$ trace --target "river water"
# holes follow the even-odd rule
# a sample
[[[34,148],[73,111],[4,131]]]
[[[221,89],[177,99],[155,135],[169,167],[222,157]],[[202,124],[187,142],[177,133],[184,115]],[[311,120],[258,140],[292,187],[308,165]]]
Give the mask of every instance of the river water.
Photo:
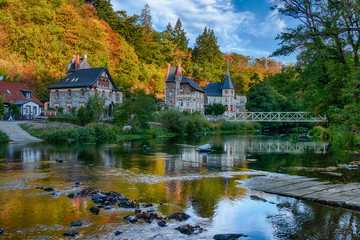
[[[205,136],[189,139],[165,139],[126,141],[119,144],[111,144],[53,145],[45,143],[0,145],[0,228],[5,231],[0,237],[6,239],[63,239],[63,233],[73,230],[78,231],[77,239],[212,239],[215,234],[239,233],[247,236],[240,239],[359,239],[360,212],[331,207],[315,203],[250,190],[241,184],[248,179],[259,175],[285,173],[302,175],[337,182],[346,182],[359,181],[359,170],[338,168],[331,172],[325,169],[358,160],[350,155],[329,154],[327,143],[304,140],[297,143],[290,142],[288,136],[239,135],[241,136]],[[185,212],[191,216],[189,220],[182,222],[167,220],[167,228],[158,226],[156,220],[151,223],[140,222],[133,224],[125,222],[124,216],[134,214],[133,209],[124,209],[117,206],[109,210],[102,209],[98,215],[92,214],[88,209],[95,205],[89,197],[68,198],[67,194],[78,192],[87,187],[104,192],[115,191],[141,204],[152,203],[151,209],[164,217],[177,212]],[[198,225],[205,230],[201,233],[187,236],[174,229],[184,224]],[[196,152],[196,147],[210,142],[214,151],[209,154]],[[84,226],[75,228],[70,226],[71,221],[84,220]],[[53,187],[54,191],[48,192],[38,188]],[[145,151],[141,148],[145,143],[150,149]],[[59,158],[64,159],[63,163],[55,162]],[[124,232],[115,237],[115,231]],[[80,186],[75,186],[75,182],[80,182]],[[149,210],[142,207],[143,212]]]

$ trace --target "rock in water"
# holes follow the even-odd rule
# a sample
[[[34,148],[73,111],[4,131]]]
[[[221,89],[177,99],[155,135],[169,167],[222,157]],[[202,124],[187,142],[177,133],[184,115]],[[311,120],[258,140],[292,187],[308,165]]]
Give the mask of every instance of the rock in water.
[[[240,238],[241,237],[247,237],[247,235],[241,234],[216,234],[213,238],[213,239],[218,240],[236,240]]]
[[[83,225],[84,223],[84,221],[74,221],[70,223],[71,225],[71,226],[75,227],[79,227]]]
[[[71,231],[64,233],[63,236],[75,237],[78,233],[77,231]]]
[[[206,144],[197,148],[197,151],[202,152],[211,152],[211,145],[210,144]]]
[[[124,217],[124,221],[125,220],[130,223],[135,223],[139,220],[138,219],[136,216],[130,215],[128,215]]]
[[[123,233],[124,232],[119,231],[115,231],[115,236],[117,236]]]
[[[263,198],[259,197],[255,195],[251,195],[250,198],[251,199],[256,201],[267,202],[267,200]]]
[[[204,231],[203,230],[200,226],[192,226],[188,224],[186,225],[184,225],[177,228],[175,229],[177,230],[184,234],[189,235],[194,234],[198,234]]]
[[[55,160],[57,161],[55,162],[61,163],[65,162],[61,159],[59,158]]]
[[[167,225],[165,221],[163,220],[161,220],[157,222],[158,226],[162,227],[166,227]]]
[[[4,230],[2,229],[0,229],[0,235],[4,233]]]
[[[166,218],[169,219],[174,219],[178,221],[184,221],[190,218],[190,215],[189,215],[185,213],[179,213],[181,212],[177,213],[171,215]]]
[[[100,209],[96,206],[94,206],[89,209],[93,214],[97,215],[100,211]]]

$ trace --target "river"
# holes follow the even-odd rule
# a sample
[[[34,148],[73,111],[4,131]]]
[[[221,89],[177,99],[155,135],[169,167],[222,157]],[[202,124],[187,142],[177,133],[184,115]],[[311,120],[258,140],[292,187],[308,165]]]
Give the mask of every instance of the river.
[[[291,143],[288,136],[238,135],[236,136],[205,136],[189,139],[180,138],[127,141],[117,144],[74,144],[54,145],[43,143],[0,145],[0,227],[4,232],[0,237],[6,239],[58,239],[63,237],[63,233],[73,230],[78,231],[77,239],[212,239],[215,234],[237,233],[247,235],[243,239],[359,239],[359,212],[250,190],[241,184],[246,179],[271,172],[303,175],[333,182],[346,182],[359,181],[359,170],[340,168],[328,172],[326,168],[356,160],[354,156],[329,153],[327,144],[303,139],[296,143]],[[143,212],[151,209],[163,217],[178,212],[184,212],[192,216],[185,223],[167,219],[167,227],[158,226],[156,220],[151,223],[139,222],[132,224],[125,221],[124,216],[133,214],[134,210],[115,207],[109,210],[102,209],[98,215],[92,214],[88,209],[95,205],[89,197],[68,198],[68,194],[78,192],[87,187],[104,192],[115,191],[141,204]],[[204,230],[200,233],[187,236],[174,229],[185,224],[198,225]],[[209,142],[213,147],[213,153],[197,153],[196,147]],[[84,226],[75,228],[70,226],[71,221],[84,220]],[[149,208],[144,208],[146,202],[154,205]],[[54,191],[43,191],[47,187],[54,188]],[[142,151],[144,143],[150,150]],[[63,159],[63,163],[56,162],[56,159]],[[115,237],[116,231],[123,232]],[[80,182],[80,186],[76,186],[75,182]]]

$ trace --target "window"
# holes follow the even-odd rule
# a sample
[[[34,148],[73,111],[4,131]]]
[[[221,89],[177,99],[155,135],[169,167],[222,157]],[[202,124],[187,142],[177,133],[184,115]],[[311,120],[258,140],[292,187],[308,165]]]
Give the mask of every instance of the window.
[[[105,98],[105,91],[102,91],[102,97]]]
[[[172,101],[169,101],[169,106],[172,107]]]
[[[33,115],[36,115],[37,113],[37,107],[35,105],[33,108]]]
[[[27,92],[26,94],[26,98],[29,99],[31,99],[31,92]]]
[[[189,107],[190,106],[190,102],[189,101],[185,101],[185,107]]]
[[[59,98],[59,91],[57,89],[55,92],[55,98]]]
[[[86,89],[84,88],[81,90],[80,97],[84,97],[85,95],[85,93]]]
[[[6,91],[8,94],[12,94],[11,93],[7,88]]]
[[[71,98],[72,97],[72,93],[70,89],[68,91],[68,98]]]
[[[173,93],[171,89],[169,92],[169,95],[171,98]]]
[[[225,90],[225,94],[229,93],[228,92],[228,90]]]
[[[116,101],[119,102],[120,100],[120,94],[118,92],[116,95]]]
[[[111,91],[110,93],[109,91],[109,99],[111,99],[112,95]]]

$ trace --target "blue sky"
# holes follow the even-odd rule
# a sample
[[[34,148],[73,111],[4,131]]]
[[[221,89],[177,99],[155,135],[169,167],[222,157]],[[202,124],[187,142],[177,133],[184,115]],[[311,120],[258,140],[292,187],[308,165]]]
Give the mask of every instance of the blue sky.
[[[293,26],[294,22],[277,15],[277,10],[270,10],[271,0],[169,0],[111,0],[114,10],[123,10],[127,11],[128,15],[139,14],[147,2],[150,7],[154,29],[158,31],[163,31],[169,22],[174,26],[178,18],[180,18],[189,40],[190,47],[192,47],[197,37],[202,33],[205,26],[213,29],[218,39],[218,43],[222,52],[234,52],[253,57],[268,57],[273,51],[277,49],[279,42],[274,39],[284,28]],[[294,63],[296,59],[295,55],[285,57],[278,57],[273,59],[286,63]]]

